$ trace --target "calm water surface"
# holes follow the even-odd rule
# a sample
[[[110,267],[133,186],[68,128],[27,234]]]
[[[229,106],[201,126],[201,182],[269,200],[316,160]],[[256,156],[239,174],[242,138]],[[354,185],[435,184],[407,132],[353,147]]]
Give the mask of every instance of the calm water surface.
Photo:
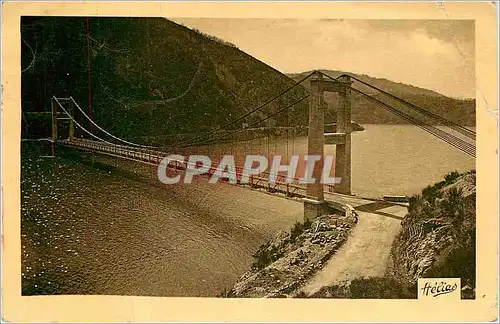
[[[23,294],[87,294],[185,296],[213,296],[232,285],[252,264],[252,255],[258,246],[280,230],[287,229],[302,218],[302,203],[224,184],[214,186],[205,183],[163,186],[154,181],[154,168],[106,159],[98,161],[122,165],[119,169],[92,166],[75,161],[59,159],[57,163],[28,156],[22,158],[22,278]],[[418,192],[427,185],[440,180],[445,173],[455,170],[463,171],[474,168],[475,160],[417,128],[410,126],[364,125],[367,130],[353,134],[353,190],[357,195],[374,197],[386,194],[409,194]],[[272,155],[306,151],[306,138],[291,138],[287,141],[268,142],[259,140],[223,148],[235,152],[248,151]],[[332,153],[334,146],[327,146],[326,151]]]

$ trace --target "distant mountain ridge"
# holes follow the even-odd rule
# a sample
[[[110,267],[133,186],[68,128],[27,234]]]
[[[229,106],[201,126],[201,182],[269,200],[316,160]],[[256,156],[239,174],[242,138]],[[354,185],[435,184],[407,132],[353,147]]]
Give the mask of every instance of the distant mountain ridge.
[[[343,74],[348,74],[352,76],[360,79],[365,82],[372,84],[372,85],[383,89],[389,92],[396,94],[403,94],[426,95],[436,97],[446,97],[446,96],[433,90],[428,89],[415,86],[412,85],[394,81],[384,78],[373,77],[365,74],[359,74],[350,72],[334,70],[318,70],[332,77],[336,78]],[[306,72],[296,73],[292,73],[286,74],[290,77],[294,78],[298,75],[301,75],[311,73],[308,71]]]
[[[384,78],[377,78],[362,74],[331,70],[319,70],[330,76],[335,78],[345,73],[350,75],[381,89],[394,95],[402,98],[427,110],[461,125],[468,126],[475,126],[475,99],[461,99],[448,97],[435,91],[389,80]],[[352,120],[361,123],[384,124],[406,124],[407,122],[375,105],[359,94],[353,94],[354,100],[352,110]],[[385,98],[378,91],[355,82],[354,86],[358,89],[381,100]],[[290,73],[286,75],[297,80],[311,72],[306,71],[301,73]],[[335,98],[325,94],[325,98],[330,107],[336,105]],[[414,115],[400,104],[396,104],[394,108],[400,108],[412,116]],[[423,117],[422,121],[432,124],[438,124],[434,121]],[[382,100],[392,105],[395,102]],[[308,87],[307,83],[303,84]]]
[[[170,135],[184,133],[210,132],[246,114],[292,86],[308,72],[288,76],[240,50],[233,44],[178,24],[164,18],[89,17],[88,31],[85,17],[27,16],[21,19],[21,89],[23,120],[23,137],[50,137],[50,119],[48,115],[31,115],[27,112],[50,111],[50,99],[53,95],[61,97],[72,96],[85,111],[89,110],[89,95],[91,99],[92,118],[106,130],[124,139],[144,141],[155,146],[178,141]],[[474,101],[448,98],[433,91],[364,76],[359,77],[409,100],[458,123],[471,126],[475,124]],[[231,130],[250,125],[254,127],[308,125],[308,101],[304,100],[287,111],[274,116],[270,116],[307,95],[307,81],[246,118],[231,125]],[[358,96],[354,96],[352,120],[356,122],[370,124],[384,123],[393,124],[405,122]],[[335,122],[335,99],[326,95],[330,107],[324,122]],[[342,72],[327,70],[323,72],[336,76]],[[269,118],[260,124],[262,118]]]

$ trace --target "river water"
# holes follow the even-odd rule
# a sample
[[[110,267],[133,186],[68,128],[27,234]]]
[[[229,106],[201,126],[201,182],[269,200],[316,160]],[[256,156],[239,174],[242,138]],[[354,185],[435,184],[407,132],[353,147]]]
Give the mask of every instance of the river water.
[[[297,221],[302,220],[302,203],[226,184],[211,185],[201,181],[191,185],[160,185],[154,176],[155,168],[107,158],[97,158],[97,163],[92,165],[87,155],[72,156],[65,153],[56,162],[23,152],[22,167],[22,279],[23,294],[87,294],[177,296],[215,296],[224,289],[228,289],[252,264],[252,255],[259,245],[280,230],[287,230]],[[353,191],[360,196],[373,197],[389,194],[410,194],[419,192],[425,186],[440,180],[445,173],[455,170],[464,171],[475,167],[475,160],[417,128],[411,126],[377,125],[363,125],[367,130],[353,134],[352,152],[353,156]],[[306,139],[289,137],[288,141],[245,143],[252,153],[289,154],[306,151]],[[327,146],[326,151],[332,153],[334,146]]]

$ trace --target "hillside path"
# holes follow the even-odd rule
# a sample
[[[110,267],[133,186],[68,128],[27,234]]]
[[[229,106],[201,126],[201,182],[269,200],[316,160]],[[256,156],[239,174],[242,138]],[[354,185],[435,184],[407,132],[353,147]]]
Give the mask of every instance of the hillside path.
[[[386,269],[392,243],[400,228],[400,221],[407,212],[407,208],[403,206],[387,204],[383,202],[372,202],[367,204],[358,206],[354,206],[359,216],[359,221],[352,231],[347,241],[325,265],[301,290],[310,296],[324,286],[335,284],[356,278],[374,276],[380,276],[384,274]]]

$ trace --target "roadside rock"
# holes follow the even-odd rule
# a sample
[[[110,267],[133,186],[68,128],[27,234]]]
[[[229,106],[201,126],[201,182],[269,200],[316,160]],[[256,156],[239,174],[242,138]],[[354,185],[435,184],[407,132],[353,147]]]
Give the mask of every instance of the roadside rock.
[[[346,240],[351,229],[355,224],[354,218],[337,215],[325,215],[309,224],[296,224],[292,232],[280,232],[270,241],[262,245],[255,255],[256,261],[253,268],[242,276],[230,291],[222,293],[220,297],[251,297],[284,298],[290,297],[317,271],[322,268],[326,260],[330,258]]]
[[[409,212],[402,221],[402,230],[395,240],[391,252],[393,265],[391,273],[397,280],[405,282],[416,282],[418,278],[429,277],[462,277],[462,286],[475,287],[475,224],[476,220],[475,201],[475,172],[468,172],[463,174],[453,173],[446,176],[445,180],[423,190],[421,195],[413,197],[410,201]],[[467,288],[463,296],[468,293]]]

